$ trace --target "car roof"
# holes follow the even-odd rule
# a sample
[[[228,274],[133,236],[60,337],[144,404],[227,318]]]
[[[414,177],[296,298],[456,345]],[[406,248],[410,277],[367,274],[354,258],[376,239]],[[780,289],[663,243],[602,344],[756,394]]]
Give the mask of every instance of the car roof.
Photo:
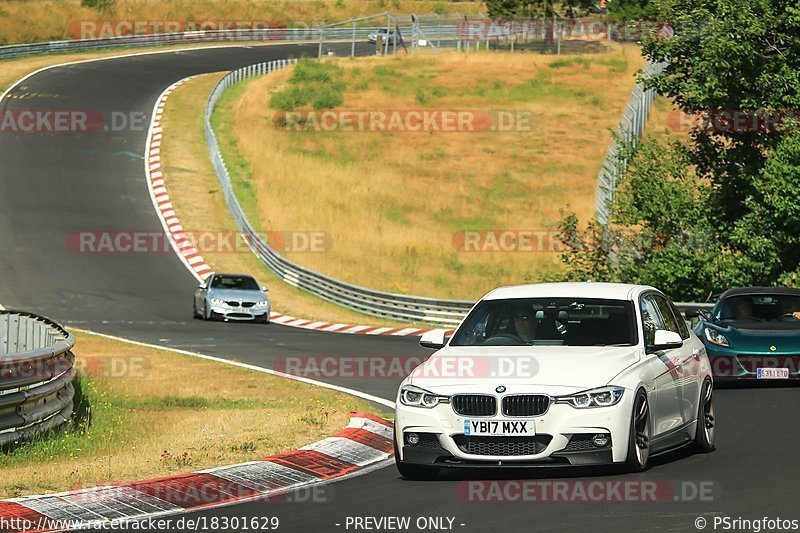
[[[729,289],[722,293],[719,298],[721,300],[732,296],[745,295],[770,294],[785,294],[789,295],[800,296],[800,289],[785,287],[757,287],[744,287]]]
[[[484,297],[485,300],[494,300],[520,298],[554,297],[610,299],[621,300],[632,300],[646,290],[656,290],[649,286],[618,283],[588,282],[559,282],[557,283],[542,283],[501,287],[493,290]]]

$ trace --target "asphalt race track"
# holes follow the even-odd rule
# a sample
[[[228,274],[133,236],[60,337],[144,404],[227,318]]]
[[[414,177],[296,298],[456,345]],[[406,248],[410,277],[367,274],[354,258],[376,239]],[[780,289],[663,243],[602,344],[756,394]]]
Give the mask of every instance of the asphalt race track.
[[[211,354],[271,368],[277,357],[292,355],[362,356],[367,355],[418,356],[425,353],[412,338],[374,337],[313,332],[280,326],[210,323],[192,320],[190,302],[196,282],[174,254],[80,254],[67,247],[69,235],[81,231],[163,231],[147,191],[142,158],[147,128],[75,134],[0,133],[0,305],[33,311],[70,325],[137,340]],[[799,391],[791,387],[717,389],[715,397],[718,423],[717,452],[702,457],[681,452],[655,459],[653,467],[641,475],[622,475],[615,471],[562,470],[453,472],[432,483],[402,481],[393,466],[326,486],[320,497],[293,496],[294,502],[245,504],[197,513],[191,517],[279,516],[281,531],[365,531],[347,525],[347,517],[407,516],[412,518],[409,530],[417,531],[417,517],[450,517],[453,531],[640,531],[696,531],[695,518],[704,516],[711,531],[713,516],[798,519],[796,481],[800,476],[800,463],[795,458],[800,429],[797,401]],[[159,94],[171,83],[194,74],[229,70],[262,61],[316,54],[316,44],[221,48],[156,54],[60,67],[32,76],[0,104],[0,110],[41,109],[114,111],[149,115]],[[651,481],[658,487],[659,502],[616,501],[611,503],[568,501],[481,502],[470,496],[469,480],[495,480],[517,483],[529,478],[548,483],[554,480]],[[399,379],[339,379],[330,381],[385,398],[393,398]],[[422,530],[448,531],[446,526]]]

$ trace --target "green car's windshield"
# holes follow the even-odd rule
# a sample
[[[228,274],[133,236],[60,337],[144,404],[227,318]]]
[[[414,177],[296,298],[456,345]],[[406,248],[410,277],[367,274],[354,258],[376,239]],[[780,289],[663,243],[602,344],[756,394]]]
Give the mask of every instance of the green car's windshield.
[[[747,295],[734,295],[726,298],[718,305],[716,320],[727,322],[749,322],[753,323],[766,322],[784,322],[788,326],[794,325],[800,329],[800,296],[789,294],[751,294]]]
[[[560,298],[529,298],[525,299],[485,300],[477,305],[456,333],[450,346],[513,346],[536,345],[588,346],[635,345],[637,340],[633,302],[620,300]]]

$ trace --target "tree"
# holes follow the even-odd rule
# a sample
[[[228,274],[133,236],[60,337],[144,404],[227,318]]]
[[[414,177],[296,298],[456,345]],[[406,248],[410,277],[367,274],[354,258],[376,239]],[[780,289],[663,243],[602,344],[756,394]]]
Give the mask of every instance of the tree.
[[[549,17],[558,16],[578,16],[586,13],[587,9],[593,4],[595,0],[567,0],[561,3],[554,0],[486,0],[485,4],[490,18],[500,19]]]
[[[609,279],[621,279],[657,285],[677,299],[694,299],[738,285],[800,284],[800,134],[795,117],[800,106],[800,6],[793,0],[656,0],[657,16],[674,28],[674,37],[667,39],[654,35],[643,42],[643,53],[649,60],[667,63],[664,72],[643,82],[671,100],[685,113],[700,115],[705,120],[692,130],[687,142],[667,144],[644,140],[635,149],[627,147],[629,162],[616,195],[612,223],[608,230],[615,234],[606,265]],[[579,251],[582,260],[571,259],[573,265],[599,258],[596,249]]]

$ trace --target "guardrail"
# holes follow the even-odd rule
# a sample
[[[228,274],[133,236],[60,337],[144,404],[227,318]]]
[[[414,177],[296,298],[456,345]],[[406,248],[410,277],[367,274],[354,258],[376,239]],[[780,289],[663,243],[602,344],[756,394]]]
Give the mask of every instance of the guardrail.
[[[366,42],[369,35],[386,26],[371,27],[340,28],[318,27],[277,28],[240,30],[210,30],[173,33],[121,36],[93,39],[69,40],[0,46],[0,60],[38,55],[99,50],[134,46],[139,47],[201,44],[205,43],[244,42],[343,42]],[[436,32],[437,37],[442,38],[456,35],[457,25],[438,25],[429,27],[430,32]],[[411,35],[412,30],[411,26],[400,26],[402,35]]]
[[[51,320],[31,313],[5,310],[0,312],[0,446],[26,441],[44,432],[58,428],[69,420],[72,414],[74,390],[72,382],[75,375],[74,356],[71,352],[76,340],[66,329]]]
[[[335,279],[293,263],[280,255],[267,243],[252,225],[237,200],[225,162],[219,149],[218,141],[211,125],[211,117],[220,98],[230,87],[250,77],[261,76],[294,64],[298,60],[279,60],[250,66],[232,72],[220,80],[208,100],[205,115],[205,132],[210,155],[227,204],[237,226],[251,249],[264,264],[280,278],[289,284],[325,300],[365,314],[396,320],[431,323],[443,326],[455,326],[471,307],[474,302],[458,300],[448,300],[404,295],[373,290]]]
[[[611,213],[615,191],[619,179],[624,172],[627,162],[621,153],[622,143],[636,143],[643,133],[656,92],[652,89],[645,90],[641,82],[636,84],[628,101],[625,110],[615,131],[616,135],[612,140],[599,173],[596,191],[595,206],[596,215],[599,222],[604,225],[608,223],[611,217]],[[648,61],[643,68],[643,74],[648,77],[664,71],[665,63],[654,64]]]
[[[587,22],[582,19],[522,19],[518,21],[538,29],[512,32],[510,36],[503,33],[503,28],[512,26],[509,21],[502,21],[506,24],[496,29],[484,15],[398,15],[386,12],[380,14],[323,25],[282,28],[214,29],[156,34],[114,36],[103,38],[92,38],[0,46],[0,60],[29,56],[59,53],[78,52],[135,46],[140,47],[229,42],[314,42],[320,44],[319,55],[325,54],[324,45],[336,42],[351,42],[351,50],[357,42],[366,41],[370,34],[382,29],[397,28],[407,44],[413,47],[411,40],[413,36],[437,47],[443,45],[466,49],[483,45],[488,49],[491,42],[510,41],[540,41],[551,39],[556,47],[546,52],[561,53],[561,42],[565,28],[571,27],[574,21]],[[597,18],[600,33],[607,33],[607,40],[631,40],[603,26],[606,22]],[[387,16],[387,24],[375,24],[369,21]],[[391,49],[396,52],[394,44]]]

